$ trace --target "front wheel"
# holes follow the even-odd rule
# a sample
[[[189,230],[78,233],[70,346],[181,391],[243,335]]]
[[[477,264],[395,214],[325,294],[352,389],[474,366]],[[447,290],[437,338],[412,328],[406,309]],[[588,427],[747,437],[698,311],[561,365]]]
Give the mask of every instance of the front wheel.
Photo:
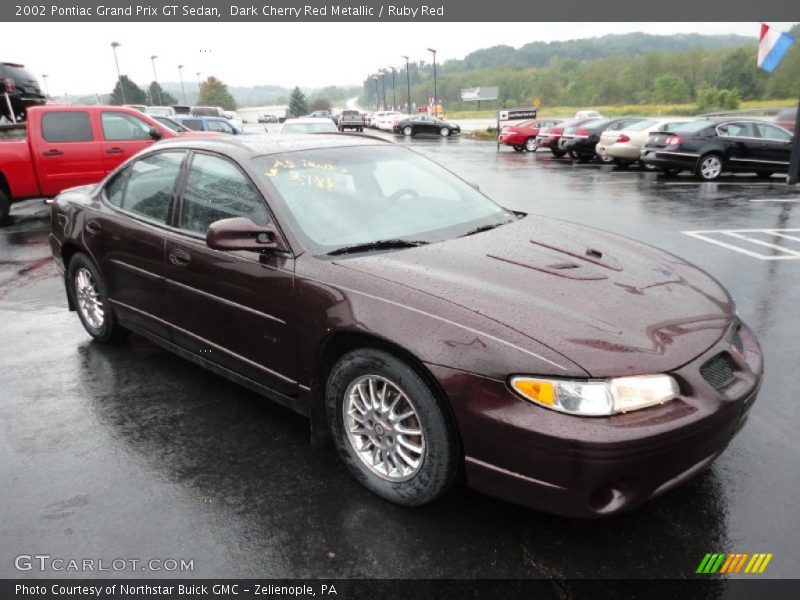
[[[566,152],[562,150],[551,148],[551,152],[555,158],[561,158],[565,156]]]
[[[695,175],[704,181],[714,181],[720,176],[723,171],[724,165],[723,158],[719,154],[713,153],[709,153],[700,158],[695,169]]]
[[[353,351],[343,356],[332,369],[327,381],[326,402],[329,425],[338,453],[353,476],[370,491],[392,502],[407,506],[417,506],[430,502],[445,492],[455,480],[458,462],[455,427],[443,403],[417,373],[405,363],[387,352],[366,348]]]
[[[450,132],[449,128],[445,127],[442,127],[439,132],[442,137],[446,137],[450,136]]]
[[[405,126],[402,131],[403,135],[408,136],[413,136],[414,132],[412,127],[410,126]]]
[[[116,341],[124,337],[128,332],[118,322],[108,299],[108,290],[106,284],[99,271],[89,257],[81,253],[77,253],[70,260],[67,271],[67,288],[72,302],[85,329],[95,340],[105,343]]]

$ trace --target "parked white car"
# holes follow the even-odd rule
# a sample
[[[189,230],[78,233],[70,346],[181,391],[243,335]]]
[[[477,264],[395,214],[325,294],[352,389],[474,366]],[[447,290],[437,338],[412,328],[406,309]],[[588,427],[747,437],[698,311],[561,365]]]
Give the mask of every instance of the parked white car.
[[[280,134],[297,134],[320,133],[338,133],[338,128],[334,122],[329,118],[303,117],[304,118],[291,119],[286,121],[281,129]]]
[[[392,131],[396,120],[400,120],[406,117],[402,113],[395,111],[385,111],[377,113],[375,117],[372,121],[372,126],[384,131]]]
[[[595,110],[583,110],[576,112],[574,119],[595,118],[602,118],[604,117],[599,111]]]
[[[231,122],[239,131],[243,131],[243,124],[242,120],[235,111],[224,111],[223,116]]]
[[[656,131],[665,131],[675,124],[684,123],[696,119],[683,117],[664,118],[650,119],[638,122],[616,131],[604,131],[601,135],[600,139],[596,146],[597,156],[610,158],[619,166],[627,166],[639,161],[641,151],[645,144],[650,133]]]

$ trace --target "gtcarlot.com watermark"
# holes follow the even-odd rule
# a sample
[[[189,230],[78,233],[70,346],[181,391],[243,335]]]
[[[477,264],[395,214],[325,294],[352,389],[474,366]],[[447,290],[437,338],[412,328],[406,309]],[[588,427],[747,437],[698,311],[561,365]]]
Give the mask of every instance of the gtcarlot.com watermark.
[[[148,559],[132,558],[115,558],[111,559],[95,558],[76,558],[54,557],[48,554],[20,554],[14,558],[14,566],[19,571],[48,572],[91,573],[100,572],[174,572],[178,573],[194,571],[194,560],[179,558],[152,558]]]

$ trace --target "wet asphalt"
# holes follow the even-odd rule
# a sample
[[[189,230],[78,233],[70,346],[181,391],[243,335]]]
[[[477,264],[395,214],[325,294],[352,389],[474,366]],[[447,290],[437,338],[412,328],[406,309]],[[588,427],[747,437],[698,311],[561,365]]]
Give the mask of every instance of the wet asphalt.
[[[525,509],[458,487],[436,503],[416,510],[397,507],[370,494],[348,475],[330,446],[311,448],[305,419],[133,335],[119,347],[92,343],[74,313],[68,313],[62,283],[48,254],[48,212],[40,200],[14,206],[15,223],[0,230],[0,347],[2,354],[0,389],[0,577],[79,576],[62,572],[16,571],[14,556],[39,553],[64,558],[193,559],[192,572],[94,573],[99,576],[268,577],[691,577],[706,552],[769,552],[775,554],[764,577],[795,577],[800,555],[798,535],[800,474],[798,370],[800,351],[800,259],[762,260],[681,232],[704,230],[796,229],[800,239],[800,192],[789,190],[777,176],[771,183],[743,176],[702,185],[685,176],[667,180],[652,174],[556,160],[547,153],[519,154],[473,139],[399,139],[457,172],[506,207],[584,223],[642,240],[687,258],[716,276],[734,294],[740,315],[757,333],[765,353],[766,377],[747,426],[708,472],[629,513],[593,521],[571,520]],[[763,232],[747,234],[766,243],[800,251],[800,241]],[[745,241],[746,249],[765,256],[786,254],[775,248]]]

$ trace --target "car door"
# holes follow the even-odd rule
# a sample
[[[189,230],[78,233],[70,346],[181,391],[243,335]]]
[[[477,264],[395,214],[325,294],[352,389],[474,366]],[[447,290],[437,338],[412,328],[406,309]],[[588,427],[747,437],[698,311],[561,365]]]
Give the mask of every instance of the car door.
[[[102,162],[100,144],[98,144],[90,113],[86,110],[53,110],[42,115],[40,135],[35,140],[36,155],[34,159],[38,174],[41,193],[46,196],[53,196],[70,187],[96,183],[104,177],[105,173]]]
[[[110,173],[120,164],[144,148],[152,144],[154,140],[150,133],[151,125],[145,121],[125,112],[110,110],[100,112],[100,122],[103,140],[101,145],[105,173]]]
[[[107,281],[110,300],[120,317],[165,339],[169,338],[168,317],[164,267],[165,259],[166,229],[172,210],[176,185],[187,153],[181,149],[151,153],[133,162],[107,182],[100,192],[100,200],[108,208],[92,215],[84,224],[84,242]]]
[[[170,322],[174,325],[176,341],[182,346],[223,367],[244,376],[286,396],[296,396],[296,347],[293,303],[294,259],[289,255],[248,251],[222,251],[208,247],[204,239],[209,225],[217,220],[234,217],[244,217],[264,226],[272,219],[262,196],[237,164],[218,155],[195,152],[188,167],[174,224],[176,228],[168,238],[166,246],[166,269]]]
[[[719,139],[724,143],[725,151],[731,167],[741,170],[758,167],[759,156],[762,145],[762,140],[756,136],[752,122],[743,121],[720,124],[716,129]]]
[[[774,167],[778,170],[787,170],[790,159],[790,155],[792,136],[791,132],[777,126],[767,123],[760,123],[755,126],[760,134],[762,141],[762,158],[765,162],[767,166]]]

